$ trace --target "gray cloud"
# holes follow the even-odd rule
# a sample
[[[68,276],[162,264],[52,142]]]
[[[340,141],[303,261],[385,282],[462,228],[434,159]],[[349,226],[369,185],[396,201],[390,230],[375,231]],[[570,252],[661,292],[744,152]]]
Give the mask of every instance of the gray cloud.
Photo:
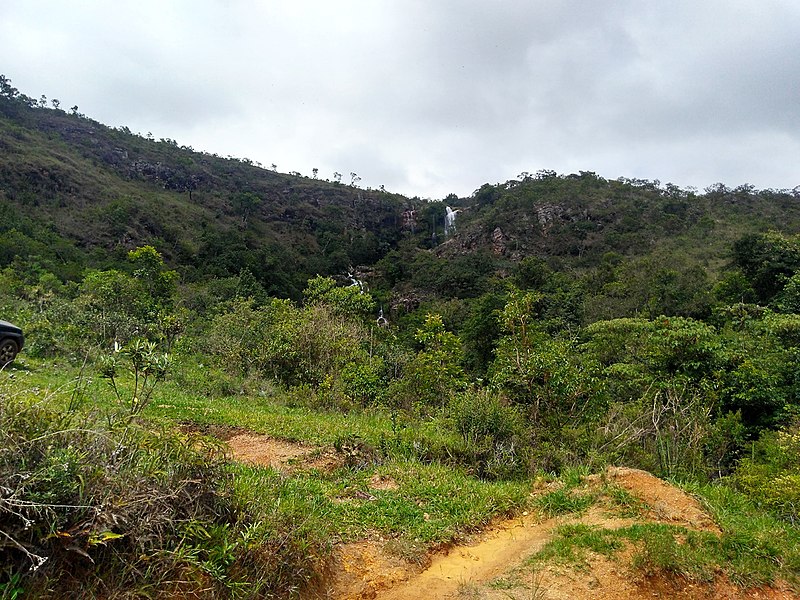
[[[4,71],[25,94],[54,96],[103,122],[174,139],[207,151],[244,157],[309,174],[315,166],[323,177],[356,171],[364,184],[427,197],[470,193],[484,182],[505,181],[520,172],[548,168],[564,172],[593,170],[607,177],[642,177],[702,187],[718,181],[781,188],[800,184],[796,168],[800,154],[800,110],[795,81],[800,69],[800,6],[791,0],[680,2],[628,0],[612,3],[562,1],[348,0],[336,3],[302,0],[290,3],[241,0],[102,2],[61,3],[54,0],[13,1],[0,4],[0,50]]]

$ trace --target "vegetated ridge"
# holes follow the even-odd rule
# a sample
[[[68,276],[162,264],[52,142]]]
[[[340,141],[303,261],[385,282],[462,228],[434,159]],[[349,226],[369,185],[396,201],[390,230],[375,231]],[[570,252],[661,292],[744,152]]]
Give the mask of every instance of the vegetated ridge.
[[[349,185],[264,168],[245,159],[222,158],[99,124],[54,100],[28,98],[0,76],[0,315],[25,329],[25,350],[0,369],[0,597],[116,597],[281,598],[383,593],[409,596],[420,585],[449,595],[455,587],[422,565],[462,568],[472,560],[464,544],[483,532],[492,544],[520,518],[532,547],[502,545],[521,562],[502,574],[490,560],[454,591],[462,598],[577,596],[578,588],[612,594],[787,595],[800,586],[800,378],[800,224],[797,191],[713,185],[701,193],[654,181],[608,180],[593,174],[524,173],[505,183],[485,184],[468,197],[427,201],[359,187],[355,172]],[[388,567],[395,575],[357,571],[359,556]],[[680,483],[692,498],[643,472]],[[688,505],[694,516],[671,519]],[[589,564],[594,577],[574,576]]]
[[[728,260],[732,243],[746,233],[775,230],[793,233],[800,228],[800,204],[796,190],[757,190],[745,184],[731,190],[719,182],[702,193],[647,180],[606,180],[590,172],[568,175],[540,170],[497,185],[483,184],[471,197],[424,201],[384,191],[358,188],[355,172],[351,186],[314,177],[279,173],[243,159],[197,152],[170,139],[157,140],[96,122],[74,109],[68,112],[18,93],[4,77],[0,101],[0,199],[2,203],[0,262],[8,265],[15,255],[34,257],[65,278],[77,278],[84,267],[124,262],[125,252],[146,244],[153,245],[186,281],[237,275],[247,268],[271,295],[298,298],[306,280],[317,274],[342,276],[357,267],[371,274],[374,287],[402,289],[413,298],[481,295],[489,275],[506,273],[524,257],[540,257],[557,270],[585,270],[613,257],[677,257],[677,267],[683,271],[699,264],[713,280]],[[455,232],[445,237],[445,204],[457,210]],[[372,266],[383,258],[382,269],[371,273]]]

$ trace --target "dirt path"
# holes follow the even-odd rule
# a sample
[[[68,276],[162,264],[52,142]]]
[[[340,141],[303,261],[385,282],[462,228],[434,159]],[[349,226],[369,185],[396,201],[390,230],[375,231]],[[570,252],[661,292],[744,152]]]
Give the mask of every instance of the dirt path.
[[[425,569],[400,564],[385,555],[377,544],[364,542],[340,548],[339,569],[332,579],[325,598],[340,600],[357,600],[377,598],[383,600],[441,599],[458,597],[459,590],[481,585],[506,575],[526,558],[541,549],[553,536],[553,531],[557,526],[568,523],[579,523],[604,526],[610,528],[624,527],[633,523],[632,519],[610,519],[601,509],[592,509],[579,518],[568,516],[541,521],[530,515],[499,522],[489,528],[470,544],[459,545],[433,555]],[[514,598],[505,593],[502,598]]]
[[[244,462],[252,463],[270,467],[287,472],[291,472],[298,467],[309,469],[315,468],[326,471],[334,469],[341,464],[341,459],[332,451],[251,433],[241,432],[231,436],[226,440],[235,459]]]
[[[500,575],[519,562],[521,558],[538,550],[550,539],[552,529],[556,524],[554,520],[537,523],[530,517],[504,522],[485,533],[480,541],[472,545],[454,547],[448,553],[434,556],[429,567],[417,576],[411,578],[377,597],[387,600],[406,600],[419,599],[422,589],[426,598],[444,598],[456,592],[461,585],[487,581]]]
[[[643,514],[635,519],[621,518],[595,506],[582,515],[571,515],[542,521],[529,514],[494,524],[469,544],[456,546],[429,556],[425,566],[402,560],[386,550],[385,543],[369,540],[342,545],[338,548],[327,583],[313,597],[328,600],[437,600],[441,599],[484,600],[649,600],[656,598],[720,599],[725,600],[744,599],[795,600],[799,597],[786,589],[741,590],[721,576],[711,583],[693,583],[680,578],[648,577],[630,567],[630,556],[606,557],[597,554],[590,557],[584,569],[553,566],[538,567],[524,566],[525,559],[534,554],[553,538],[556,527],[566,523],[580,523],[606,529],[624,527],[636,522],[658,522],[718,533],[719,529],[697,501],[679,489],[643,471],[624,468],[609,468],[603,479],[625,489],[642,503]],[[238,431],[226,437],[234,457],[239,460],[266,465],[289,472],[297,468],[333,469],[340,464],[340,458],[331,451]],[[375,480],[371,483],[378,489],[395,489],[394,481]],[[587,488],[602,485],[601,477],[593,476],[586,480]]]

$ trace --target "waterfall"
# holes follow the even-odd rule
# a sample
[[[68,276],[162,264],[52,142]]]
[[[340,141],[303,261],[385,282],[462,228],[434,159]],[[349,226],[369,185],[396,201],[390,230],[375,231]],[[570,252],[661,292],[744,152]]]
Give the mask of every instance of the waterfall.
[[[356,278],[352,272],[347,272],[347,276],[351,283],[350,287],[356,287],[359,289],[360,293],[364,293],[364,283]]]
[[[445,238],[455,232],[455,224],[456,214],[460,211],[451,209],[449,206],[446,206],[445,224],[444,231]]]
[[[388,321],[384,316],[383,307],[381,306],[379,315],[376,321],[377,325],[381,327],[385,328],[389,326],[389,322]]]

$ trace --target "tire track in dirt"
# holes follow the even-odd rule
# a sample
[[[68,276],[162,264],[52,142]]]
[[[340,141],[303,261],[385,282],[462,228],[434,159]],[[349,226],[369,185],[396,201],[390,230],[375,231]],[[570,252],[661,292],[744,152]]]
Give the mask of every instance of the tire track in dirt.
[[[417,600],[421,598],[444,598],[456,592],[460,585],[487,581],[499,576],[528,555],[539,550],[551,537],[552,530],[558,523],[557,518],[538,523],[531,516],[502,523],[484,534],[479,542],[471,545],[453,547],[445,554],[434,555],[430,564],[422,573],[375,597],[384,600]]]

